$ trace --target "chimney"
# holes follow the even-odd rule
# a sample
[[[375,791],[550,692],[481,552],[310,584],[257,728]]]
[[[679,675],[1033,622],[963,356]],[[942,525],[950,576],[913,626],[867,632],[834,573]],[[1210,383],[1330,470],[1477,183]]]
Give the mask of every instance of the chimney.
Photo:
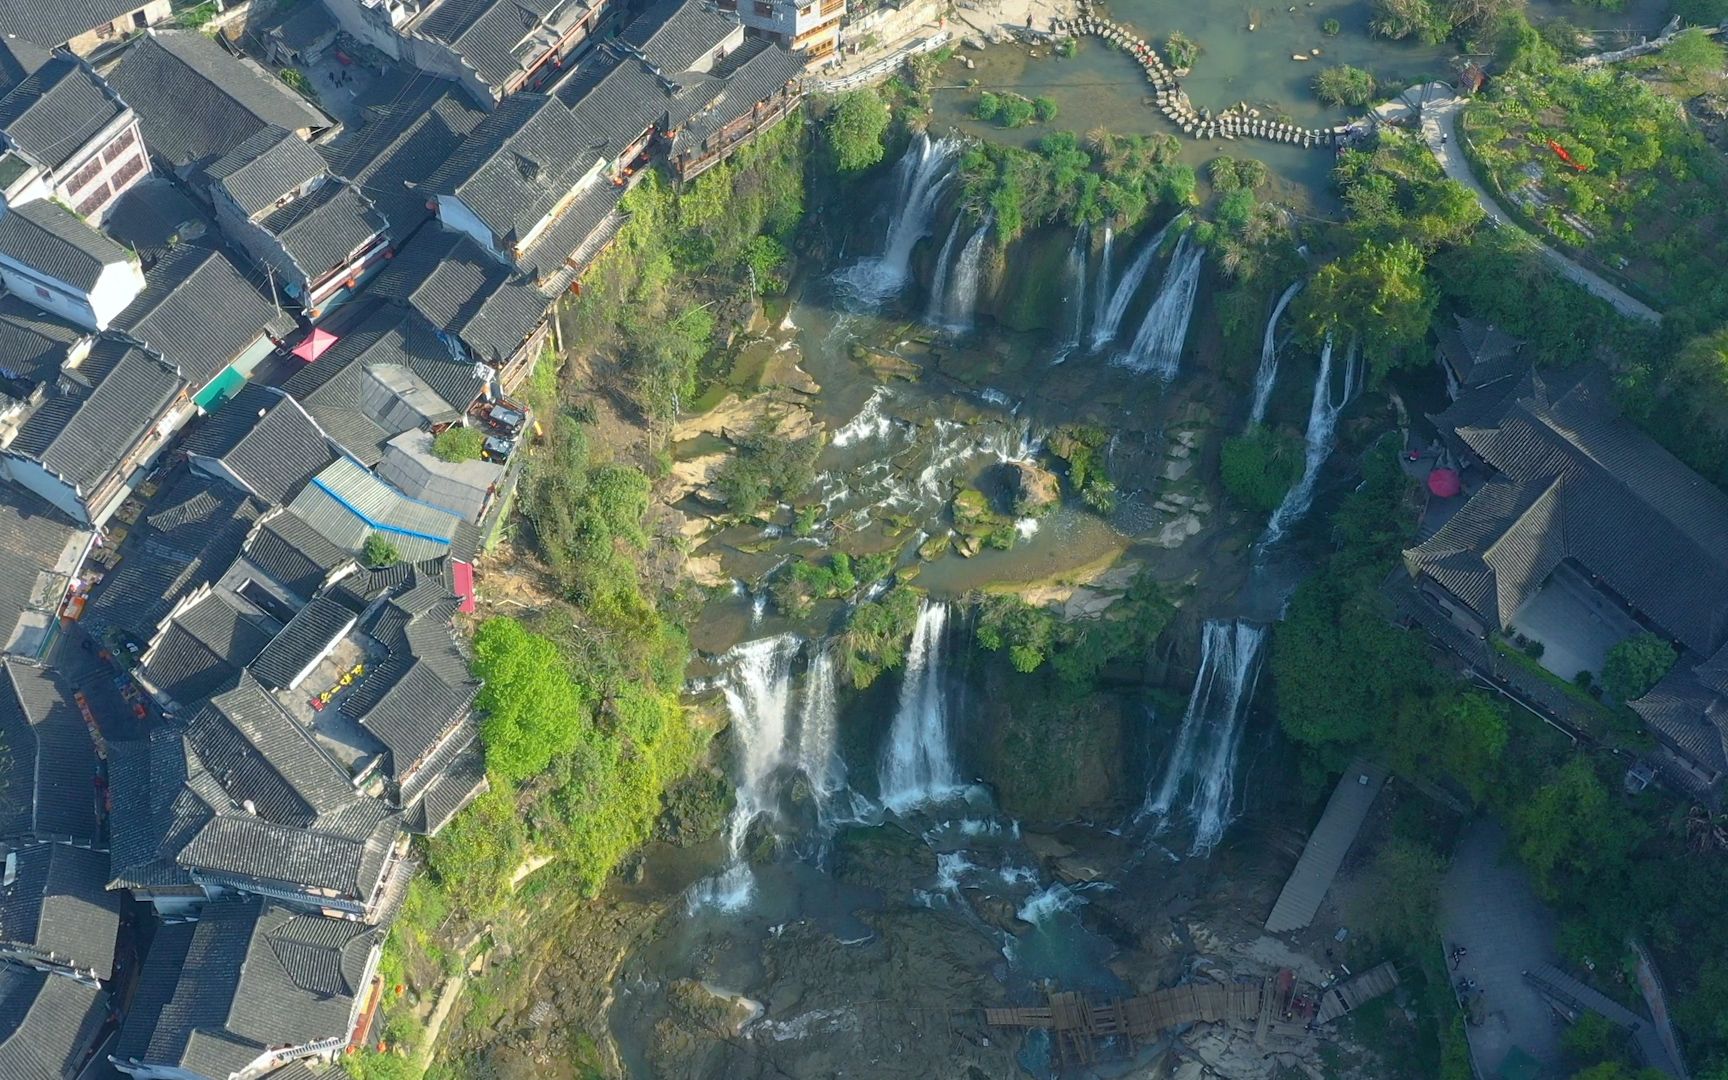
[[[245,799],[241,805],[247,814],[256,816],[256,809],[254,801],[250,799]]]
[[[9,887],[15,883],[18,871],[17,856],[17,851],[9,851],[5,858],[3,877],[0,877],[0,886]]]

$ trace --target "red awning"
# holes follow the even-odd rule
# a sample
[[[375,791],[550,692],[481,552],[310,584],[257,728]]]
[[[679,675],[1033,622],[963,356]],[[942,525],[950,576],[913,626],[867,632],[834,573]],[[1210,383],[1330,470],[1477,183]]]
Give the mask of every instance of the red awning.
[[[1435,468],[1430,471],[1427,480],[1428,489],[1435,495],[1442,498],[1448,498],[1456,496],[1461,493],[1461,483],[1458,473],[1454,470],[1446,468]]]
[[[454,588],[460,600],[459,609],[465,613],[473,613],[476,607],[473,579],[473,569],[470,563],[452,559],[451,563]]]
[[[316,328],[293,349],[291,353],[309,363],[315,360],[337,342],[337,336],[321,328]]]

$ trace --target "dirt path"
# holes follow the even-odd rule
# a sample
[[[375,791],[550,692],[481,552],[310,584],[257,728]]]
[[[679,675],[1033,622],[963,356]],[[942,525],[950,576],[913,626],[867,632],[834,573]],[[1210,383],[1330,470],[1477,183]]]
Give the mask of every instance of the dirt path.
[[[1462,184],[1472,192],[1490,220],[1497,226],[1518,229],[1516,225],[1475,177],[1456,137],[1456,117],[1464,102],[1459,96],[1449,96],[1426,98],[1421,120],[1421,128],[1424,139],[1447,175]],[[1660,324],[1662,315],[1593,272],[1540,241],[1533,241],[1556,270],[1600,298],[1609,301],[1622,315]]]

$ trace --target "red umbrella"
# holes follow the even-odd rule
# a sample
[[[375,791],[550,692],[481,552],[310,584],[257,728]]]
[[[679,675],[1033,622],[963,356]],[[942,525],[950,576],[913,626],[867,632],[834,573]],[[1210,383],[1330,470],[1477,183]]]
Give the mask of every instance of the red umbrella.
[[[293,348],[292,354],[309,363],[313,361],[338,340],[337,336],[321,328],[314,328],[309,335]]]
[[[1448,498],[1456,496],[1461,493],[1461,483],[1458,473],[1454,470],[1447,468],[1433,468],[1428,475],[1427,484],[1429,491],[1440,498]]]

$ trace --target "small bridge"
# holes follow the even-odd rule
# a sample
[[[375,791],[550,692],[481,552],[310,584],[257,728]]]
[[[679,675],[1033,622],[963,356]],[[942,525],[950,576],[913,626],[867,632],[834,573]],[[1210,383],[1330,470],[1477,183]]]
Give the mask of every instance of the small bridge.
[[[1269,1033],[1296,1034],[1339,1018],[1369,1000],[1390,992],[1398,983],[1395,967],[1387,962],[1325,992],[1318,998],[1298,987],[1289,969],[1256,982],[1190,984],[1158,990],[1138,997],[1095,1005],[1079,994],[1070,992],[1051,993],[1045,1006],[985,1008],[985,1021],[992,1027],[1048,1030],[1062,1063],[1088,1064],[1096,1059],[1098,1040],[1121,1039],[1131,1055],[1136,1043],[1152,1041],[1166,1031],[1199,1022],[1254,1024],[1256,1044],[1264,1044]]]

